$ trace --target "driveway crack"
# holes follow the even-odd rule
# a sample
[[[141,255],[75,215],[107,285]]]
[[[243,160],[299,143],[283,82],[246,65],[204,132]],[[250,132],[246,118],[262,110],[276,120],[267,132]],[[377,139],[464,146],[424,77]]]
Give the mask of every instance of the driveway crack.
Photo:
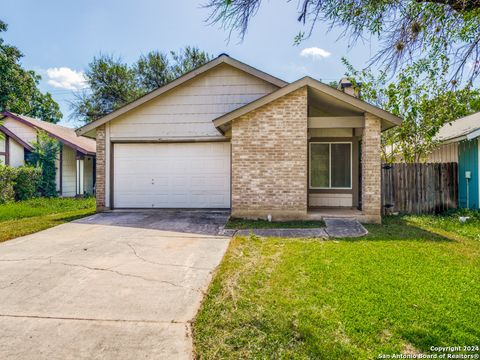
[[[134,255],[139,259],[144,262],[156,265],[163,266],[179,267],[191,269],[198,270],[210,271],[211,269],[207,268],[190,266],[186,265],[179,264],[163,263],[157,262],[147,259],[140,255],[138,253],[136,249],[132,244],[128,243],[126,243],[131,249]]]
[[[0,314],[0,317],[21,318],[43,319],[54,320],[62,320],[85,321],[112,322],[117,322],[140,323],[144,323],[175,324],[188,324],[188,322],[175,320],[145,320],[137,319],[139,320],[133,319],[106,319],[90,318],[76,317],[54,316],[28,315],[15,314]]]
[[[78,264],[73,264],[61,262],[50,262],[53,264],[58,264],[71,267],[77,267],[87,269],[93,271],[101,271],[110,272],[116,274],[120,276],[135,278],[150,282],[163,283],[176,287],[180,288],[189,289],[189,290],[201,292],[201,290],[183,286],[166,280],[160,280],[146,277],[139,275],[132,274],[126,273],[110,268],[91,267],[89,266]]]
[[[49,257],[33,257],[14,259],[0,259],[0,262],[13,262],[30,261],[37,261],[46,260],[50,260],[52,256],[47,256]]]

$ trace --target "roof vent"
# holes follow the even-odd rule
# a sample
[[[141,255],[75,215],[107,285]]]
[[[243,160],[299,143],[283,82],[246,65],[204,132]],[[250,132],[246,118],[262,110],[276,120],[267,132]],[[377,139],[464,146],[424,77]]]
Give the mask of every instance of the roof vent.
[[[230,56],[226,53],[222,53],[217,56],[219,57],[225,56],[229,57]]]
[[[360,97],[359,89],[355,89],[353,85],[349,79],[345,77],[339,80],[338,89],[347,94],[356,97]],[[362,84],[358,84],[359,87]]]

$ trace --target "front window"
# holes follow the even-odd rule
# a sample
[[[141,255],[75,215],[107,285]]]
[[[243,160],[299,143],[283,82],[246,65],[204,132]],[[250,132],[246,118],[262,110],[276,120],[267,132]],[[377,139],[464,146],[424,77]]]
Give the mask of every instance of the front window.
[[[310,142],[310,188],[315,189],[351,189],[352,184],[352,143],[340,142]]]

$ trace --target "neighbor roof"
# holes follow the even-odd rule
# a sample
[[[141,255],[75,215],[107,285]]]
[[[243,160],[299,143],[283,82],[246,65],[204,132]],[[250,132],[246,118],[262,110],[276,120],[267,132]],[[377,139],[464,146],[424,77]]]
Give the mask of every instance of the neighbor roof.
[[[6,112],[1,113],[6,117],[14,119],[24,124],[33,128],[43,130],[50,136],[65,144],[66,145],[75,149],[82,153],[90,155],[95,155],[96,151],[96,141],[82,136],[77,136],[74,129],[66,127],[40,120],[23,115],[21,115],[6,111]]]
[[[83,135],[92,130],[145,103],[204,73],[221,64],[227,64],[266,81],[281,88],[289,83],[239,61],[225,54],[221,54],[216,58],[200,67],[185,74],[173,81],[155,90],[132,102],[127,104],[113,112],[82,127],[76,130],[77,135]]]
[[[221,127],[235,119],[296,90],[306,86],[310,87],[347,103],[357,108],[362,111],[375,115],[389,123],[390,127],[401,124],[402,119],[384,110],[334,88],[310,77],[304,77],[296,81],[254,101],[233,111],[223,115],[214,120],[214,125],[217,127]]]
[[[466,139],[472,139],[476,137],[480,136],[480,112],[478,112],[473,114],[456,120],[446,124],[440,129],[438,135],[437,133],[436,139],[443,142],[449,142],[458,141]]]

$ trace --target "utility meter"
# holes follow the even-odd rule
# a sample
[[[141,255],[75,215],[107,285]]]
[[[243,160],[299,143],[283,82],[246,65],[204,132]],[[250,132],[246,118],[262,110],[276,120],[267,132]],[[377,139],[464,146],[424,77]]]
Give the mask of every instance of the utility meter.
[[[471,179],[471,171],[465,171],[465,178],[467,179]]]

